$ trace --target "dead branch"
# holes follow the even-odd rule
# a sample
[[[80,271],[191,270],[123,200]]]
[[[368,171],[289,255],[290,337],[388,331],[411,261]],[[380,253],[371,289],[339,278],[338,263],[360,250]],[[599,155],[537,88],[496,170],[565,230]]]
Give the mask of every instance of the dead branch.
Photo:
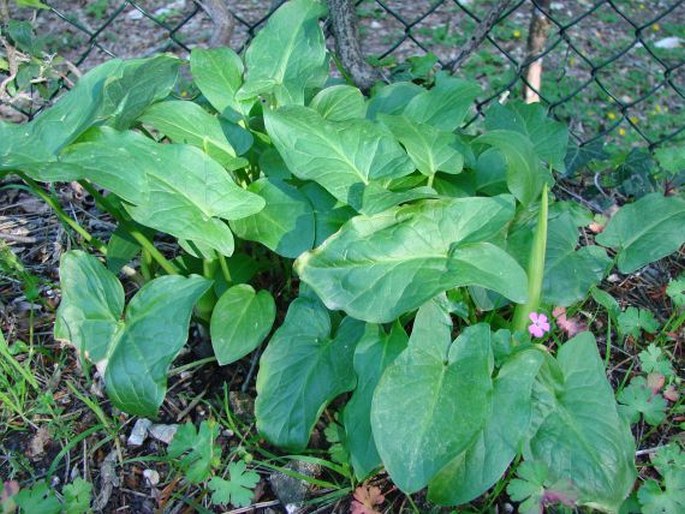
[[[474,31],[467,43],[461,48],[453,61],[446,66],[453,74],[480,45],[485,39],[504,11],[511,2],[511,0],[503,0],[494,5],[485,17],[481,21]]]

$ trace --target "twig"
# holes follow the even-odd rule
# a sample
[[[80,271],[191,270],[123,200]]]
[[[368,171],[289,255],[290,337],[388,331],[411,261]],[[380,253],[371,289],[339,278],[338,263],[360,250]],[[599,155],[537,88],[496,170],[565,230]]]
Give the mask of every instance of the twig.
[[[215,28],[209,43],[209,47],[214,47],[229,46],[231,38],[233,34],[235,23],[235,19],[228,7],[227,0],[198,0],[199,4],[208,15],[214,24]]]
[[[246,507],[239,508],[224,512],[223,514],[241,514],[250,512],[254,512],[255,509],[263,508],[272,507],[280,505],[280,500],[273,500],[271,501],[259,502]]]
[[[502,0],[502,1],[492,7],[492,8],[475,29],[467,43],[460,49],[458,54],[452,62],[447,64],[447,68],[454,74],[466,60],[480,45],[485,39],[504,11],[511,2],[511,0]]]

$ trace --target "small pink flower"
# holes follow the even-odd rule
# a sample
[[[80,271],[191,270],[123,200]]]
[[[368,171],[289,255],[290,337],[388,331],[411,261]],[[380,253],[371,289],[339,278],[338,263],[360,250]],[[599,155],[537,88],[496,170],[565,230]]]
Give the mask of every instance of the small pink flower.
[[[528,329],[531,335],[539,338],[543,336],[544,334],[550,330],[550,325],[547,317],[543,314],[539,314],[535,312],[531,312],[529,315],[529,318],[532,322]]]

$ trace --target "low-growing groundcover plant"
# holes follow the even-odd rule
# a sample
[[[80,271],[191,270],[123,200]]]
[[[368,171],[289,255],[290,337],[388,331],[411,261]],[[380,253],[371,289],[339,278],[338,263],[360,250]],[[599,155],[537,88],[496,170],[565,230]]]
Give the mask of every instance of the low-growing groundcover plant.
[[[62,297],[54,329],[55,337],[74,346],[83,360],[96,365],[114,406],[130,414],[155,417],[165,396],[168,368],[186,342],[192,317],[207,327],[218,364],[227,365],[257,349],[272,331],[278,309],[270,290],[253,288],[265,266],[281,270],[299,290],[267,344],[259,363],[255,412],[259,432],[270,442],[289,451],[303,451],[326,405],[346,392],[350,395],[340,414],[341,438],[356,478],[362,481],[383,467],[401,490],[410,494],[426,487],[431,502],[454,506],[476,499],[494,485],[520,456],[519,478],[510,483],[510,496],[531,512],[553,502],[617,512],[635,482],[634,443],[627,416],[618,407],[593,335],[583,331],[553,353],[537,341],[549,330],[550,307],[579,303],[614,267],[626,274],[678,250],[685,240],[685,198],[653,193],[619,209],[593,244],[578,246],[579,229],[593,220],[581,205],[553,198],[554,173],[563,171],[568,138],[565,126],[546,117],[543,107],[513,103],[489,108],[481,135],[460,129],[480,89],[469,82],[439,72],[431,89],[407,81],[377,86],[367,98],[358,89],[329,76],[329,62],[320,22],[326,9],[316,0],[293,0],[280,7],[241,57],[228,48],[192,51],[189,70],[198,95],[188,100],[175,93],[182,61],[170,55],[127,61],[111,60],[87,74],[51,108],[26,125],[0,124],[0,171],[16,173],[30,184],[78,180],[119,224],[106,246],[75,226],[106,262],[80,249],[64,253],[60,267]],[[116,272],[140,255],[140,288],[128,301]],[[153,245],[156,232],[174,237],[182,251],[170,260]]]

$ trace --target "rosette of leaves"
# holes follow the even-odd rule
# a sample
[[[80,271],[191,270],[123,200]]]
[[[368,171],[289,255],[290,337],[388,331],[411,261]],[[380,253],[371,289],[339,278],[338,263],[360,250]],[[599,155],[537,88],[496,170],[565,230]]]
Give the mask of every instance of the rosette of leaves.
[[[74,89],[30,123],[18,126],[0,122],[0,173],[18,172],[28,179],[45,182],[80,180],[94,191],[107,190],[104,204],[120,223],[107,255],[109,262],[140,264],[148,280],[126,303],[121,282],[96,259],[79,250],[65,254],[60,267],[62,294],[55,334],[72,345],[103,374],[111,401],[127,412],[154,416],[164,396],[168,367],[186,341],[194,309],[199,323],[207,323],[215,354],[223,366],[241,358],[269,339],[259,362],[255,410],[257,429],[271,443],[293,451],[303,451],[325,408],[342,393],[351,393],[339,416],[342,437],[354,474],[361,480],[383,465],[399,488],[408,493],[427,487],[431,500],[451,506],[471,501],[496,483],[518,455],[546,475],[535,482],[536,498],[552,498],[556,485],[564,483],[565,501],[614,512],[631,490],[635,476],[633,442],[628,425],[620,417],[592,334],[585,332],[564,343],[555,357],[516,334],[476,322],[482,310],[503,308],[491,317],[506,325],[513,304],[528,305],[530,278],[539,279],[542,305],[575,303],[604,277],[614,262],[627,273],[678,248],[685,240],[685,200],[678,196],[648,195],[618,211],[594,245],[578,248],[579,231],[589,217],[580,207],[549,198],[548,231],[542,234],[547,250],[537,268],[529,263],[534,241],[540,239],[541,195],[553,186],[555,171],[563,171],[568,132],[539,106],[503,105],[488,112],[483,134],[467,133],[462,126],[479,91],[473,84],[439,72],[431,89],[405,82],[377,86],[369,99],[351,85],[332,83],[321,20],[326,11],[322,0],[291,0],[275,12],[241,57],[229,49],[193,50],[189,70],[201,96],[182,100],[172,96],[181,61],[169,55],[130,61],[113,60],[84,75]],[[170,262],[151,244],[158,233],[178,241],[179,257]],[[288,306],[285,316],[276,316],[273,292]],[[216,488],[221,503],[237,494],[221,487]],[[291,294],[292,276],[299,278],[299,296]],[[274,319],[284,319],[271,334]]]

